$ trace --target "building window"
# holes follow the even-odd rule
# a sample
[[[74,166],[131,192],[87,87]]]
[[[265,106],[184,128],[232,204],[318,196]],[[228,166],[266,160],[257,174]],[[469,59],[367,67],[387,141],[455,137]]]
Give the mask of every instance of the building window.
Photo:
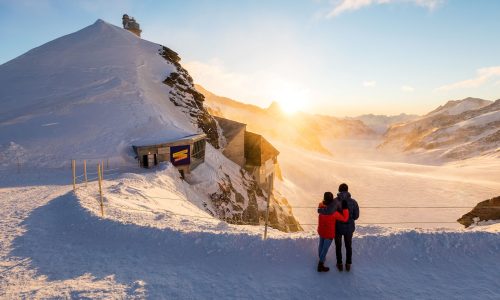
[[[205,155],[205,146],[206,142],[205,139],[203,139],[195,142],[194,143],[192,157],[198,159],[204,159]]]

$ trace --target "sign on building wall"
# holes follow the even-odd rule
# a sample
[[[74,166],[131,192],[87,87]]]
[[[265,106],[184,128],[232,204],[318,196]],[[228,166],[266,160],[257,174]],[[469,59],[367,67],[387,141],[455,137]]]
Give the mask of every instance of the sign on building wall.
[[[171,163],[175,166],[184,165],[189,165],[190,163],[190,146],[188,145],[183,145],[181,146],[172,146],[170,149],[170,159]]]

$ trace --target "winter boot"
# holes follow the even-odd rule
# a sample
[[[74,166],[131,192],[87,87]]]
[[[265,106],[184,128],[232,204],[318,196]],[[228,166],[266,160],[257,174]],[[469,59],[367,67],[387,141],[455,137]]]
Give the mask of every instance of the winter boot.
[[[328,272],[329,270],[329,268],[324,266],[324,263],[323,262],[319,262],[318,264],[317,271],[320,272]]]
[[[343,270],[343,264],[338,264],[336,265],[339,272],[342,272]]]
[[[345,267],[347,272],[349,272],[351,268],[351,264],[346,264]]]

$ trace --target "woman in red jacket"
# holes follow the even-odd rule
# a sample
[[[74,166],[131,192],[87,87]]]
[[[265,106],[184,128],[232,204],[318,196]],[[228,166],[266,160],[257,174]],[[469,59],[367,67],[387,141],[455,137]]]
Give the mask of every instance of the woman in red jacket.
[[[330,268],[323,266],[330,246],[335,236],[335,225],[337,220],[345,222],[349,219],[349,212],[347,208],[347,203],[344,199],[341,204],[342,208],[342,213],[337,212],[338,203],[334,202],[334,198],[332,192],[324,192],[324,200],[319,204],[318,211],[319,215],[318,220],[318,228],[317,230],[320,237],[319,245],[318,249],[319,261],[317,269],[318,272],[328,272]]]

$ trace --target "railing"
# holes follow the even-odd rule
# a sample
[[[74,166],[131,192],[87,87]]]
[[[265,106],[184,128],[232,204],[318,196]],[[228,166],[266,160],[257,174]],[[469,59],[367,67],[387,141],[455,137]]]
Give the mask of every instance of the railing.
[[[79,160],[78,176],[77,173],[77,163],[75,160],[71,162],[73,182],[73,188],[75,192],[80,189],[87,186],[89,182],[98,181],[101,176],[101,185],[103,180],[114,179],[123,174],[129,172],[134,172],[147,171],[130,164],[110,167],[110,163],[108,159],[92,158],[90,163],[86,160]],[[409,210],[430,209],[473,209],[473,206],[360,206],[360,209],[405,209]],[[356,222],[356,224],[363,225],[392,225],[415,224],[457,224],[457,221],[400,221],[396,222]],[[152,210],[127,207],[115,207],[118,209],[154,213],[159,211],[166,212],[174,216],[202,219],[215,219],[211,216],[204,216],[185,214],[180,214],[164,209],[158,209]],[[66,167],[52,167],[30,168],[28,164],[23,164],[18,162],[15,169],[19,172],[30,172],[31,169],[44,170],[67,170]],[[174,198],[168,197],[150,196],[141,194],[142,198],[157,199],[169,201],[177,201],[188,202],[185,197]],[[221,221],[227,221],[236,222],[241,225],[261,225],[254,222],[246,222],[242,220],[226,219]],[[290,206],[291,209],[309,209],[316,214],[317,206]],[[104,206],[102,192],[101,188],[99,202],[102,207],[101,212],[104,217]],[[312,223],[298,223],[302,226],[316,226],[319,224],[311,222]],[[481,209],[500,209],[500,206],[489,206]],[[13,168],[0,168],[0,171],[4,171],[11,172]],[[292,226],[297,224],[279,224],[281,225]],[[95,164],[95,170],[96,171],[87,171],[93,169]]]

